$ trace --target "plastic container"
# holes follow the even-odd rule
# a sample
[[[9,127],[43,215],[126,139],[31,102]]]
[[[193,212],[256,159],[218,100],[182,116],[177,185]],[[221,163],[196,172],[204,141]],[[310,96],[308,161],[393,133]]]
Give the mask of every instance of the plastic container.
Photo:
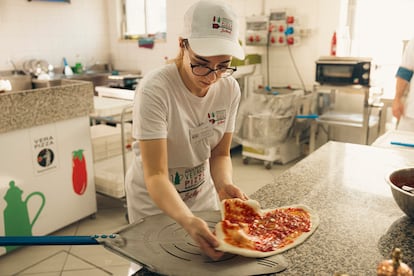
[[[121,126],[114,127],[106,125],[92,125],[91,128],[91,134],[93,154],[93,160],[98,161],[120,155],[122,154],[121,131]],[[131,135],[131,124],[125,124],[125,144],[127,145],[131,143],[130,139]]]
[[[64,66],[64,73],[66,76],[70,76],[73,75],[73,72],[70,66],[69,66],[67,61],[66,58],[63,58]]]

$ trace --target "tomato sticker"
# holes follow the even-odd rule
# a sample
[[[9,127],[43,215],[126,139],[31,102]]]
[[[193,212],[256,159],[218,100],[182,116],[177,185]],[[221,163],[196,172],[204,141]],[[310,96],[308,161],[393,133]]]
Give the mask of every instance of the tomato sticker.
[[[72,160],[72,183],[74,191],[76,194],[80,195],[84,194],[85,191],[87,186],[87,174],[86,163],[85,158],[83,154],[84,149],[81,149],[73,151]]]

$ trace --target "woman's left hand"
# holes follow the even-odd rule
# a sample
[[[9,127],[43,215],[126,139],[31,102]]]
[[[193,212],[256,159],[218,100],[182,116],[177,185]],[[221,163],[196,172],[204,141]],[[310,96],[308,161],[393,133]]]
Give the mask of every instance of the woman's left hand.
[[[236,186],[232,184],[228,184],[221,186],[220,189],[219,188],[218,193],[220,201],[231,198],[239,198],[243,200],[247,200],[248,199],[247,195],[243,192]]]

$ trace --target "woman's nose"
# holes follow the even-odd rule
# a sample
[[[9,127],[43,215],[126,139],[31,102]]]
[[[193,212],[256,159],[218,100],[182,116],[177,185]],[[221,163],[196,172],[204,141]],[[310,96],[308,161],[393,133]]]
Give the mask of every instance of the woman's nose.
[[[217,73],[217,71],[211,71],[206,77],[210,80],[214,80],[218,78]]]

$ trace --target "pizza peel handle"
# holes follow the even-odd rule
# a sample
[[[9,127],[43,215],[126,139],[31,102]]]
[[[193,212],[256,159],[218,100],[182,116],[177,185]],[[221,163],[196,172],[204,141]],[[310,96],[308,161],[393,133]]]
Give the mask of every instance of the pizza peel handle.
[[[112,235],[103,235],[81,236],[10,236],[0,237],[0,246],[22,246],[45,245],[99,245],[107,240],[114,239],[118,238],[118,235],[110,234]]]

